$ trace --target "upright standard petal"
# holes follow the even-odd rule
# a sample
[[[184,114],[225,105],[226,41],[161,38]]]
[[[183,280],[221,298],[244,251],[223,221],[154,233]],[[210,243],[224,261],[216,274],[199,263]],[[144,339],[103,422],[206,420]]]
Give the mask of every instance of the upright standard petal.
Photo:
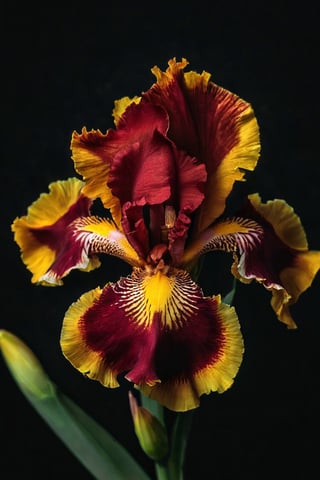
[[[117,130],[109,129],[106,134],[102,134],[99,130],[93,130],[89,132],[84,128],[81,134],[74,132],[71,144],[72,156],[75,166],[76,171],[82,176],[85,182],[84,193],[90,197],[95,198],[99,197],[102,201],[105,207],[109,209],[114,221],[121,230],[121,212],[119,199],[108,185],[111,168],[114,157],[124,148],[126,153],[133,145],[140,145],[140,149],[153,136],[155,131],[165,133],[168,128],[168,120],[167,115],[161,107],[157,106],[145,106],[141,109],[141,105],[134,102],[131,102],[124,112],[118,119],[117,126]],[[129,175],[126,171],[125,178]]]
[[[174,153],[170,144],[166,138],[156,130],[150,132],[149,136],[145,135],[143,142],[139,142],[129,143],[120,150],[113,158],[108,181],[108,185],[112,191],[120,200],[121,205],[129,201],[140,205],[147,204],[151,205],[163,203],[169,199],[171,195],[171,187],[173,182],[174,170]]]
[[[259,129],[251,105],[232,93],[211,82],[209,73],[182,72],[188,63],[184,58],[181,62],[171,59],[165,73],[155,66],[152,70],[158,82],[142,95],[142,101],[162,106],[168,112],[170,125],[168,135],[179,148],[187,151],[189,155],[193,156],[206,165],[208,177],[205,193],[205,199],[199,211],[194,233],[203,230],[213,222],[225,210],[225,201],[231,190],[235,181],[244,179],[244,170],[254,170],[260,153]]]
[[[107,187],[107,183],[110,169],[111,155],[105,145],[108,143],[108,134],[102,134],[100,130],[93,130],[89,131],[84,127],[81,133],[73,132],[71,143],[72,157],[75,165],[75,169],[83,178],[84,182],[85,194],[93,198],[100,198],[104,206],[109,209],[112,216],[118,227],[121,228],[121,213],[119,200],[112,194],[111,190]],[[112,151],[112,146],[108,148]]]
[[[200,396],[215,391],[222,392],[230,387],[241,363],[243,351],[243,342],[237,317],[233,308],[221,303],[220,297],[206,298],[187,273],[181,270],[167,268],[162,271],[135,270],[131,276],[122,279],[114,285],[108,284],[103,290],[97,289],[84,295],[70,307],[65,317],[61,337],[61,344],[64,354],[75,367],[83,373],[109,387],[118,387],[118,375],[123,374],[147,395],[155,399],[168,408],[175,411],[183,411],[195,408],[199,405]]]
[[[172,254],[174,263],[177,263],[186,239],[190,223],[191,214],[196,210],[203,200],[206,177],[205,164],[200,164],[193,158],[180,151],[159,132],[155,131],[153,135],[144,139],[143,144],[137,142],[124,148],[115,155],[111,167],[108,184],[112,191],[120,200],[122,211],[122,227],[130,242],[142,258],[146,258],[152,247],[160,243],[169,243],[169,250]],[[172,212],[172,221],[168,227],[166,216],[170,208]],[[190,221],[182,222],[182,217],[188,217]],[[188,228],[181,229],[182,223]],[[142,233],[146,229],[150,234]]]
[[[92,203],[91,199],[82,194],[83,182],[75,178],[71,178],[67,180],[54,182],[49,185],[49,193],[43,193],[28,209],[27,215],[15,219],[12,225],[12,230],[14,233],[14,239],[20,248],[22,260],[33,275],[32,280],[33,283],[41,282],[41,278],[49,269],[53,264],[57,258],[65,248],[66,229],[76,218],[88,215]],[[86,265],[78,266],[89,270],[95,268],[99,265],[98,259],[94,257],[89,259]]]

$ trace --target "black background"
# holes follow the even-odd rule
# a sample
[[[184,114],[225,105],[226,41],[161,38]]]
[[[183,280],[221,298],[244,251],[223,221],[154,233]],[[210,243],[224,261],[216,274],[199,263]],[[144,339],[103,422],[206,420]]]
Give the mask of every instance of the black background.
[[[260,192],[263,199],[285,198],[301,217],[312,250],[320,248],[319,135],[318,28],[315,2],[225,2],[90,2],[82,4],[73,2],[39,4],[3,2],[1,18],[2,109],[1,202],[1,258],[2,274],[0,326],[20,336],[35,352],[53,381],[66,393],[107,428],[136,456],[152,476],[152,465],[142,454],[134,436],[127,400],[128,384],[117,390],[106,390],[95,382],[85,379],[63,358],[59,348],[59,335],[64,312],[84,291],[117,279],[129,271],[125,264],[108,257],[98,271],[87,274],[73,272],[65,281],[64,287],[52,289],[30,285],[30,275],[21,262],[9,228],[13,218],[26,214],[26,209],[52,181],[74,175],[69,146],[72,131],[85,127],[104,130],[112,126],[113,99],[141,94],[154,80],[149,68],[156,65],[165,70],[169,57],[188,58],[191,70],[212,72],[212,80],[252,103],[260,125],[262,150],[258,166],[245,183],[236,187],[235,194]],[[185,480],[273,479],[308,479],[316,476],[319,411],[319,276],[292,310],[298,327],[298,331],[289,331],[276,320],[269,306],[269,294],[260,285],[240,286],[237,292],[236,304],[245,340],[246,351],[243,363],[233,387],[223,395],[214,394],[202,398],[201,407],[196,412],[187,452]],[[70,478],[88,480],[92,477],[65,448],[33,410],[18,389],[1,359],[0,365],[1,405],[0,428],[2,443],[0,454],[0,477],[4,480],[25,478],[42,479]],[[227,293],[230,278],[219,268],[226,258],[212,255],[207,260],[201,283],[206,293]]]

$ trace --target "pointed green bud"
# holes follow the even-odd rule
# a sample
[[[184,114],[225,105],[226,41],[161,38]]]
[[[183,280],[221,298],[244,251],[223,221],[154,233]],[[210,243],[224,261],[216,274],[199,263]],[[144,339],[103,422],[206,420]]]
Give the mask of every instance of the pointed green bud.
[[[2,351],[3,357],[14,379],[24,394],[32,399],[42,399],[54,395],[54,387],[47,376],[38,360],[32,351],[15,335],[5,330],[0,330],[0,350]]]
[[[131,414],[132,415],[135,432],[137,436],[141,447],[146,454],[152,459],[158,462],[164,459],[168,452],[168,440],[166,430],[164,426],[150,411],[143,407],[139,406],[133,394],[129,391],[129,399]]]

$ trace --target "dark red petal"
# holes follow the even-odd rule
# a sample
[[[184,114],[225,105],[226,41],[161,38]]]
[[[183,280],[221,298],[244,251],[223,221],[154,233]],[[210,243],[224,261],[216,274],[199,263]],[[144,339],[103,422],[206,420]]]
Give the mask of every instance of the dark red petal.
[[[198,215],[196,228],[200,231],[208,226],[223,213],[226,199],[230,192],[235,181],[243,179],[245,170],[254,170],[259,155],[260,147],[258,126],[250,105],[236,95],[211,82],[209,73],[182,72],[188,63],[184,58],[181,62],[171,59],[167,70],[163,73],[157,66],[152,69],[157,78],[157,83],[142,95],[141,103],[148,103],[160,105],[166,110],[169,116],[170,125],[168,135],[180,150],[184,150],[190,155],[206,165],[208,177],[205,193],[205,198]]]
[[[136,142],[143,143],[152,136],[155,130],[165,134],[168,128],[168,118],[166,113],[160,106],[147,105],[143,106],[132,103],[126,110],[118,124],[118,130],[109,129],[106,134],[102,134],[99,130],[89,132],[84,128],[81,134],[74,132],[71,144],[72,154],[76,171],[81,175],[85,181],[84,193],[92,198],[100,198],[106,208],[110,209],[115,221],[119,224],[121,216],[119,209],[119,201],[107,186],[109,179],[111,165],[114,158],[120,150],[125,149]],[[123,181],[122,177],[119,181]]]
[[[130,202],[126,202],[122,209],[123,212],[122,217],[122,226],[126,236],[128,240],[133,248],[138,254],[140,258],[146,259],[150,250],[149,237],[149,233],[144,220],[143,206],[137,204],[133,204]]]
[[[105,385],[113,387],[118,385],[117,376],[123,374],[148,394],[172,410],[186,410],[198,406],[200,395],[214,391],[222,392],[230,387],[241,363],[243,348],[241,333],[234,308],[221,304],[220,297],[205,298],[199,288],[185,271],[165,268],[162,270],[137,270],[129,277],[120,279],[116,284],[106,286],[103,290],[97,289],[84,295],[70,307],[65,317],[61,340],[63,352],[73,365],[91,378],[96,379]]]
[[[140,205],[145,204],[151,205],[164,203],[171,196],[171,189],[175,172],[174,167],[175,158],[170,143],[159,132],[150,129],[150,125],[147,125],[149,136],[145,133],[143,141],[128,144],[119,151],[113,159],[108,184],[112,191],[120,200],[122,205],[127,202],[139,202]]]
[[[33,274],[32,282],[47,282],[44,277],[50,268],[55,264],[60,264],[49,283],[59,284],[62,278],[72,268],[92,269],[100,264],[93,258],[83,262],[82,251],[71,248],[72,240],[67,236],[72,234],[70,227],[77,218],[88,215],[93,201],[82,193],[84,183],[75,177],[67,180],[54,182],[49,185],[49,193],[43,194],[29,207],[27,216],[17,218],[12,225],[12,229],[15,235],[15,240],[21,248],[22,259]]]

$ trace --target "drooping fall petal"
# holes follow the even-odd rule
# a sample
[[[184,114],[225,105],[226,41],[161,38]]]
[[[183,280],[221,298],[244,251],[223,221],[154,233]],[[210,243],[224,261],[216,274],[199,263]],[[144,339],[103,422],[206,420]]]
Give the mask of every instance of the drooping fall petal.
[[[254,279],[261,283],[272,292],[271,304],[278,318],[290,328],[296,328],[288,307],[296,302],[301,294],[309,287],[320,268],[320,251],[309,251],[306,235],[299,218],[285,201],[277,199],[263,204],[258,194],[249,195],[248,205],[240,210],[240,216],[217,222],[199,234],[197,238],[189,244],[184,253],[181,262],[181,266],[190,270],[200,256],[211,251],[218,250],[234,253],[234,260],[232,271],[235,277],[245,283],[249,283]]]
[[[132,266],[142,266],[144,262],[132,247],[123,233],[116,229],[114,223],[108,219],[103,219],[93,216],[78,218],[66,228],[63,246],[58,253],[57,257],[47,272],[39,278],[39,282],[46,284],[61,284],[61,278],[65,277],[71,270],[76,268],[87,271],[89,263],[99,266],[100,262],[95,254],[108,254],[120,258],[128,263]]]
[[[61,344],[64,354],[75,367],[83,373],[109,387],[118,387],[117,376],[123,374],[147,395],[172,410],[183,411],[198,407],[200,395],[214,391],[222,392],[230,387],[241,363],[243,350],[243,344],[237,317],[233,308],[221,303],[220,297],[206,298],[185,271],[173,269],[165,272],[160,270],[156,273],[145,270],[135,270],[130,277],[123,278],[114,285],[107,284],[103,290],[97,289],[84,295],[72,305],[66,314],[61,335]]]
[[[168,136],[176,145],[179,149],[184,150],[206,165],[208,177],[205,193],[205,198],[198,215],[195,233],[204,229],[220,216],[225,208],[225,201],[231,190],[235,181],[244,179],[244,170],[254,170],[260,153],[259,129],[251,105],[232,93],[211,82],[209,73],[183,72],[188,63],[186,59],[176,63],[175,58],[168,62],[169,66],[164,73],[156,65],[152,70],[158,82],[142,95],[141,103],[145,102],[162,106],[169,115],[169,126]]]
[[[297,328],[292,318],[288,307],[296,302],[301,294],[309,287],[320,268],[320,251],[309,251],[306,235],[299,218],[290,206],[283,200],[278,199],[262,203],[258,194],[249,195],[248,205],[240,212],[257,221],[264,229],[263,240],[258,247],[249,252],[240,261],[236,260],[233,269],[234,274],[244,281],[249,281],[254,278],[260,282],[268,289],[272,291],[272,297],[271,304],[279,319],[290,328]]]
[[[152,386],[148,385],[141,385],[140,389],[145,395],[149,396],[170,409],[176,411],[186,411],[198,407],[200,403],[200,396],[213,392],[224,393],[232,384],[240,366],[243,352],[243,344],[236,313],[233,307],[221,303],[220,296],[211,298],[203,298],[199,304],[199,311],[186,326],[179,330],[173,329],[163,334],[160,340],[156,358],[160,377],[162,381]]]
[[[107,218],[103,219],[93,216],[89,216],[92,200],[82,194],[83,182],[74,178],[64,181],[55,182],[50,185],[48,194],[42,194],[38,200],[29,207],[27,216],[16,219],[11,227],[15,234],[15,239],[21,248],[23,260],[33,274],[32,281],[46,285],[62,285],[62,279],[73,269],[88,271],[99,266],[100,262],[96,254],[102,253],[112,255],[120,258],[133,266],[142,266],[143,262],[131,246],[123,233],[117,230],[113,222]]]
[[[49,193],[43,193],[28,209],[27,215],[22,217],[16,218],[12,225],[12,229],[15,241],[20,247],[22,260],[33,275],[32,280],[33,283],[39,282],[41,278],[49,269],[63,250],[66,237],[65,234],[66,229],[76,218],[88,215],[92,203],[91,199],[82,194],[83,182],[75,178],[71,178],[67,180],[54,182],[49,185]],[[100,264],[96,257],[89,259],[84,266],[80,255],[77,260],[74,259],[73,266],[87,270],[95,268]]]

